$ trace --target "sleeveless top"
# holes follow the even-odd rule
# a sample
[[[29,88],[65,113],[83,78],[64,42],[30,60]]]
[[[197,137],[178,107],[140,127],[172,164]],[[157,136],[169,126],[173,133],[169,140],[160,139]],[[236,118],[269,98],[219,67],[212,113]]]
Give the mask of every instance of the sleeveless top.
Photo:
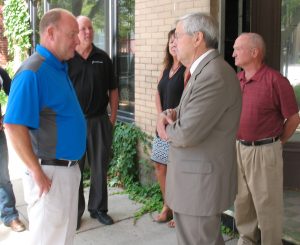
[[[184,76],[185,68],[182,64],[181,66],[171,78],[169,78],[169,75],[170,69],[165,69],[162,77],[158,84],[157,88],[159,93],[162,108],[163,112],[164,110],[173,108],[177,107],[180,101],[184,88]]]

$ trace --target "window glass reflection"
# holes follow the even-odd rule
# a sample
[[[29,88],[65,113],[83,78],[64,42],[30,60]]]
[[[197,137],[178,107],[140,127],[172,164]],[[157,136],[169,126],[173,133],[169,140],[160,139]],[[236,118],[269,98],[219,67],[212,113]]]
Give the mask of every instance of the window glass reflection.
[[[134,108],[134,63],[135,51],[134,20],[134,14],[135,0],[119,0],[117,8],[117,49],[117,68],[119,83],[119,116],[129,117],[133,118]]]
[[[68,10],[76,16],[83,15],[88,16],[92,21],[94,29],[95,34],[94,35],[94,44],[98,47],[104,50],[106,49],[105,40],[105,28],[107,19],[106,18],[106,7],[107,1],[103,0],[48,0],[49,6],[50,9],[57,8],[63,8]]]
[[[300,105],[300,53],[300,1],[282,0],[281,23],[281,71],[284,76],[286,76],[294,87],[298,103]]]

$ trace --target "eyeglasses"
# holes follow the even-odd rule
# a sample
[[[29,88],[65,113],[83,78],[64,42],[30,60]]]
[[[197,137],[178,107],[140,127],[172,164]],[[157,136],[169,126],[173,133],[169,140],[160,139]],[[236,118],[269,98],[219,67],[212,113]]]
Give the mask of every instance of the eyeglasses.
[[[176,40],[180,39],[185,35],[187,35],[191,37],[195,35],[195,34],[199,32],[194,32],[193,34],[185,33],[187,32],[181,33],[175,32],[175,35],[174,36]]]
[[[175,37],[176,40],[180,39],[185,35],[188,33],[180,33],[176,32],[174,37]]]

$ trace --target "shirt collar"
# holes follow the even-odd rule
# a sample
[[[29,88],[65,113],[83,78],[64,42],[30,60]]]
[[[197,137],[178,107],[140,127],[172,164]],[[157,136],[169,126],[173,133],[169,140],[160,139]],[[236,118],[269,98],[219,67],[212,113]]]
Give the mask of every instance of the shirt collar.
[[[190,68],[190,73],[193,74],[193,72],[194,72],[201,61],[212,52],[215,50],[213,49],[211,49],[207,51],[199,57],[194,61]]]
[[[61,69],[67,71],[67,66],[66,62],[62,62],[53,55],[48,49],[43,46],[39,44],[38,44],[36,48],[36,50],[39,54],[45,58],[46,62],[50,63],[53,67],[57,69]]]
[[[245,73],[244,69],[240,74],[241,74],[239,77],[240,82],[247,83],[253,81],[259,81],[262,73],[264,73],[263,69],[264,70],[266,66],[267,65],[263,64],[262,65],[254,75],[247,81],[245,77]]]
[[[88,60],[96,53],[98,52],[98,51],[95,45],[92,43],[92,49],[89,54],[87,58],[85,59],[76,51],[75,52],[75,56],[77,56],[84,60]]]

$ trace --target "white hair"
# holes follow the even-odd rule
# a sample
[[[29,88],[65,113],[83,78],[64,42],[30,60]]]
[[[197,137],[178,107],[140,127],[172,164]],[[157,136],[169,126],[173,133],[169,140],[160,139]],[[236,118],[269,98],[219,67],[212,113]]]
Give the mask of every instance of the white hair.
[[[217,23],[212,16],[202,13],[192,13],[184,16],[180,18],[176,21],[176,25],[179,21],[183,24],[183,28],[186,33],[190,35],[192,35],[197,32],[202,32],[204,37],[204,40],[206,44],[207,48],[216,48],[218,44],[218,25]]]

